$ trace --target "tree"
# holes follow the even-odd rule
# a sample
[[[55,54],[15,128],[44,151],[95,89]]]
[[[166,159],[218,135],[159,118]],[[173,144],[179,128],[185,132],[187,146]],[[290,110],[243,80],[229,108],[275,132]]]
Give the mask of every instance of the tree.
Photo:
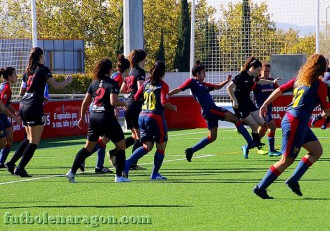
[[[157,60],[164,61],[165,63],[165,58],[164,43],[164,34],[162,29],[161,34],[161,38],[160,42],[159,47],[155,55],[155,59]]]
[[[123,31],[123,11],[121,8],[121,19],[118,24],[117,34],[116,43],[116,52],[117,56],[119,54],[123,54],[124,52],[124,46],[123,42],[124,38]]]
[[[178,69],[180,71],[189,71],[190,65],[190,26],[189,11],[188,4],[187,0],[181,0],[180,20],[179,21],[178,44],[177,42],[176,52],[174,60],[174,66],[173,64],[174,69]]]
[[[172,70],[176,50],[177,38],[178,40],[177,27],[173,25],[178,25],[180,8],[176,1],[178,0],[151,0],[145,0],[143,5],[144,9],[144,22],[145,48],[148,54],[147,58],[146,69],[148,70],[152,65],[154,60],[152,60],[156,55],[159,48],[160,40],[162,38],[161,34],[163,31],[163,41],[165,56],[167,71]]]

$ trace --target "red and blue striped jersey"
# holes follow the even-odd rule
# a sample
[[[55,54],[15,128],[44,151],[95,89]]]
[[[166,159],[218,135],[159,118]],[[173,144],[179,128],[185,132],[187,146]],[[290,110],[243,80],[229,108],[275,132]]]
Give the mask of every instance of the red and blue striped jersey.
[[[163,80],[159,81],[156,85],[152,85],[150,81],[151,80],[147,80],[139,89],[137,93],[135,94],[134,99],[137,101],[143,97],[142,113],[143,112],[147,114],[149,113],[163,115],[164,113],[164,107],[163,105],[169,102],[169,98],[168,96],[169,90],[169,86]]]
[[[313,81],[310,86],[303,85],[301,86],[295,86],[296,77],[280,87],[280,89],[283,93],[286,92],[293,91],[293,99],[291,103],[288,107],[287,112],[297,118],[303,123],[307,123],[310,119],[312,112],[317,105],[320,104],[322,109],[329,109],[330,107],[329,101],[327,95],[327,91],[326,84],[320,80]]]
[[[260,108],[265,101],[271,94],[275,89],[279,87],[278,84],[256,84],[256,85],[253,91],[255,97],[255,101],[258,108]],[[266,80],[274,80],[273,78],[269,78]]]
[[[182,92],[188,89],[191,89],[192,94],[195,99],[201,106],[204,111],[208,111],[209,110],[215,106],[215,103],[212,97],[209,92],[214,90],[216,86],[216,85],[209,83],[201,81],[199,81],[194,78],[190,78],[185,81],[179,88]]]

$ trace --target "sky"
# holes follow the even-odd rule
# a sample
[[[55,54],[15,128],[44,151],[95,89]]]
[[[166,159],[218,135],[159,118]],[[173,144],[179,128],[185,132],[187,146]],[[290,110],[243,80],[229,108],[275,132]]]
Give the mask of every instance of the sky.
[[[315,25],[316,19],[316,12],[317,0],[250,0],[254,3],[266,2],[269,6],[268,9],[272,16],[272,19],[276,22],[286,23],[293,24],[301,26],[306,26]],[[326,7],[330,5],[330,0],[320,0],[320,23],[325,25],[326,15]],[[208,3],[213,6],[219,6],[219,4],[226,4],[229,2],[240,2],[243,0],[207,0]],[[330,20],[330,6],[328,12],[328,20]]]

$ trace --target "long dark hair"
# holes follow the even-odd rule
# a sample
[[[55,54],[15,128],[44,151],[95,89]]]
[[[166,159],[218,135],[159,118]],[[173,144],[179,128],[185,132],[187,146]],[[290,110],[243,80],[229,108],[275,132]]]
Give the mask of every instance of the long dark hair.
[[[6,68],[1,68],[0,71],[0,78],[1,76],[6,80],[8,80],[9,76],[11,76],[15,70],[15,68],[11,67],[4,67]]]
[[[252,67],[256,68],[261,67],[262,67],[262,63],[257,59],[253,56],[252,56],[248,58],[247,58],[244,65],[243,70],[243,71],[247,71],[248,70]]]
[[[35,47],[31,49],[30,52],[28,65],[26,69],[26,72],[28,75],[32,75],[37,66],[38,62],[40,61],[41,57],[43,54],[44,53],[42,48],[38,47]]]
[[[128,56],[129,57],[127,57],[130,62],[131,69],[132,68],[133,68],[137,67],[139,62],[145,59],[147,54],[146,54],[144,50],[140,49],[134,49],[136,50],[132,50]]]
[[[128,59],[127,60],[123,54],[120,54],[119,56],[118,54],[116,69],[118,71],[121,73],[125,72],[128,68],[129,70],[130,64],[130,63]]]
[[[196,60],[191,72],[193,76],[196,76],[197,73],[199,73],[203,70],[205,70],[205,67],[201,64],[200,60]]]
[[[162,61],[156,61],[155,63],[150,70],[150,75],[149,80],[150,78],[151,85],[156,85],[161,79],[165,74],[165,69],[166,67],[164,62]]]
[[[105,76],[108,76],[112,67],[112,62],[108,59],[107,58],[100,60],[95,66],[93,72],[93,76],[95,80],[101,80],[105,78]]]

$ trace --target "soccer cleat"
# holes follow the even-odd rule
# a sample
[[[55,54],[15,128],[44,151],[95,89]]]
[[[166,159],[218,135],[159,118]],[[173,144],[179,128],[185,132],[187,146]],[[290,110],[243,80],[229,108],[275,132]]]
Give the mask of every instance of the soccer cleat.
[[[282,155],[282,153],[278,151],[274,150],[275,151],[271,151],[267,154],[271,157],[275,157],[273,156],[277,157]]]
[[[115,168],[116,166],[116,149],[112,149],[114,150],[111,150],[108,152],[109,156],[110,162]]]
[[[188,162],[192,162],[191,161],[193,154],[192,148],[187,148],[185,151],[186,158]]]
[[[323,128],[323,130],[327,128],[327,126],[323,124],[321,127],[322,130]]]
[[[243,152],[243,157],[246,159],[248,159],[249,150],[248,145],[245,145],[241,147],[241,148]]]
[[[95,173],[98,174],[113,173],[113,171],[112,171],[108,168],[102,167],[104,168],[100,168],[96,167],[95,169]]]
[[[86,171],[85,170],[85,162],[81,163],[81,165],[79,167],[79,168],[81,171],[82,172]]]
[[[66,175],[66,177],[70,183],[76,183],[75,178],[75,174],[71,172],[71,169]]]
[[[159,173],[158,173],[154,175],[151,175],[150,179],[153,180],[167,180],[167,178],[163,176]]]
[[[25,169],[20,169],[16,168],[14,172],[14,175],[22,177],[31,177],[33,176],[29,175]]]
[[[258,149],[257,153],[261,155],[265,155],[268,154],[268,151],[265,150],[261,148],[262,149]]]
[[[267,194],[267,190],[266,189],[262,189],[258,187],[258,184],[253,190],[254,193],[258,196],[263,199],[273,199],[275,198],[271,197]]]
[[[123,176],[116,176],[115,178],[115,182],[118,183],[123,183],[130,182],[132,181],[127,178]]]
[[[290,180],[290,179],[286,181],[287,186],[296,194],[299,196],[302,196],[302,193],[300,189],[299,183],[296,181]]]
[[[2,163],[0,163],[0,168],[6,168],[4,164]]]
[[[147,169],[141,166],[137,165],[131,165],[130,168],[130,170],[147,170]]]
[[[10,163],[12,162],[7,162],[5,165],[9,173],[12,173],[10,174],[14,175],[15,164]]]

